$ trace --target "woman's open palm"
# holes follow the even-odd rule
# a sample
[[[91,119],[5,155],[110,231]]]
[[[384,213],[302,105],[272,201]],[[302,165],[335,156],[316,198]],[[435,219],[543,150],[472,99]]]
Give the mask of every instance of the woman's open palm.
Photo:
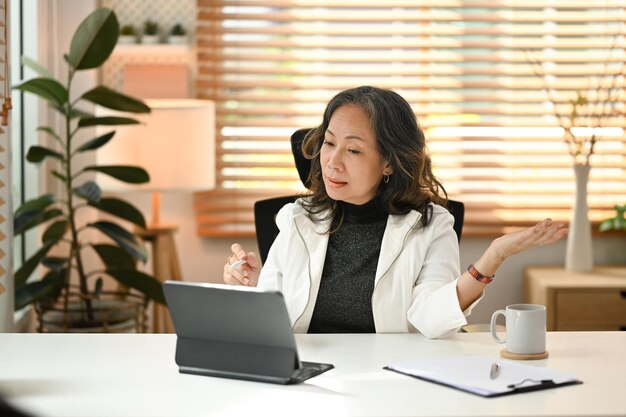
[[[510,256],[521,252],[533,246],[538,246],[552,243],[561,239],[567,235],[568,229],[561,223],[557,223],[548,218],[544,220],[532,227],[507,234],[493,241],[492,245],[498,255],[503,260]]]

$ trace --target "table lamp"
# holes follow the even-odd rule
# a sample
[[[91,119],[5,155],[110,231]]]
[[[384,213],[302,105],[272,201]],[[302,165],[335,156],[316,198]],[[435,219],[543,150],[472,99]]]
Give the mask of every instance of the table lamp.
[[[182,279],[178,258],[173,236],[177,229],[176,225],[162,223],[160,219],[160,192],[168,190],[204,190],[214,188],[215,184],[215,105],[212,101],[189,99],[146,99],[146,103],[152,110],[150,114],[129,116],[139,120],[141,125],[115,126],[116,133],[112,140],[96,152],[97,165],[132,165],[144,168],[150,174],[150,181],[145,185],[128,184],[99,173],[96,180],[103,190],[116,192],[148,190],[152,191],[152,218],[145,229],[135,231],[143,239],[152,243],[154,277],[161,281]],[[166,307],[153,303],[152,332],[173,332],[173,326]],[[96,112],[98,116],[113,115],[124,115],[99,107]],[[98,135],[111,131],[110,127],[105,126],[98,128]]]
[[[140,125],[120,126],[115,127],[116,133],[112,140],[97,151],[96,156],[98,165],[134,165],[144,168],[150,174],[150,181],[144,185],[128,184],[102,174],[97,174],[97,182],[103,190],[110,191],[149,190],[153,192],[151,225],[158,225],[160,221],[160,192],[168,190],[184,190],[188,191],[212,189],[215,185],[215,106],[213,101],[190,99],[146,99],[146,103],[152,110],[150,114],[131,116],[140,121]],[[97,112],[98,116],[111,115],[121,113],[99,108]],[[100,134],[110,131],[110,127],[104,126],[98,128]]]

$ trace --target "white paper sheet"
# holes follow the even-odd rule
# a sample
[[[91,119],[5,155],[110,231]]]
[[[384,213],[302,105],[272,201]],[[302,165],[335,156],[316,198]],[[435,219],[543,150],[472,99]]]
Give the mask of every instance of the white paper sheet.
[[[488,396],[516,392],[516,389],[533,387],[539,389],[549,388],[554,386],[544,381],[551,381],[557,385],[576,382],[576,375],[572,372],[558,370],[520,363],[515,361],[476,355],[460,355],[393,364],[386,367],[388,369],[430,381],[447,385],[483,396]],[[493,363],[497,363],[500,369],[498,376],[492,379],[490,375]]]

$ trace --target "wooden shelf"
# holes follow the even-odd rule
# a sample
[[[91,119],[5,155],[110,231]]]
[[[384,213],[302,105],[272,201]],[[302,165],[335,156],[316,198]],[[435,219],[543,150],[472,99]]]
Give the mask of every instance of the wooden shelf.
[[[180,57],[186,56],[191,58],[194,49],[188,44],[117,44],[112,54],[113,57],[142,56],[182,56]]]

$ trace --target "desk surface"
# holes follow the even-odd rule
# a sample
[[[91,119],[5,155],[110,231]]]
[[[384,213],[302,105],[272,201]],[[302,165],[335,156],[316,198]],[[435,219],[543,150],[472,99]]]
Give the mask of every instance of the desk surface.
[[[439,416],[626,416],[626,332],[555,332],[548,334],[549,359],[530,362],[535,365],[573,371],[585,384],[498,398],[486,399],[384,370],[385,364],[419,358],[470,353],[488,355],[497,358],[502,345],[496,344],[488,333],[470,333],[443,340],[430,340],[415,334],[361,335],[297,335],[301,360],[335,363],[336,368],[301,385],[285,386],[181,374],[174,363],[175,335],[118,335],[0,334],[0,390],[11,403],[38,416],[255,416]]]

